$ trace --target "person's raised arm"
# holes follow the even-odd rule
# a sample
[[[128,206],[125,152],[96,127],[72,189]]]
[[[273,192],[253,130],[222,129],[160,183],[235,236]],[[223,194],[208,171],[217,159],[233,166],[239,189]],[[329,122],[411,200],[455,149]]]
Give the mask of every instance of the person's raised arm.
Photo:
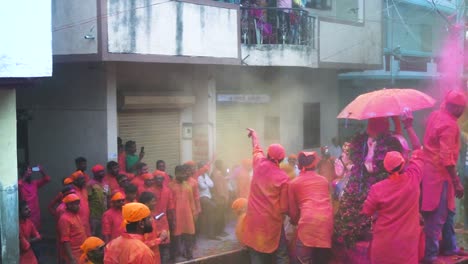
[[[411,112],[407,111],[406,110],[402,117],[402,121],[404,125],[404,127],[407,133],[410,140],[411,145],[413,150],[416,150],[421,148],[421,144],[420,141],[413,128],[413,117]]]
[[[255,131],[256,130],[250,129],[252,128],[247,128],[248,132],[249,130],[248,137],[252,139],[253,157],[253,164],[255,168],[255,164],[259,161],[260,158],[264,158],[264,154],[262,149],[259,143],[257,135]]]

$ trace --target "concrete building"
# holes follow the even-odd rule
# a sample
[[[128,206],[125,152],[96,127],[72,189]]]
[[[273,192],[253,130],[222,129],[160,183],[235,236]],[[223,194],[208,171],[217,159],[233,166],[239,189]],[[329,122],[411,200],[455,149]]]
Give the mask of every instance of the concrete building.
[[[430,1],[408,0],[402,1],[384,0],[382,12],[384,29],[383,35],[384,39],[383,46],[383,64],[381,68],[376,70],[356,71],[339,74],[339,87],[340,108],[344,107],[358,95],[367,92],[386,87],[416,88],[431,95],[436,99],[440,99],[440,91],[435,85],[441,75],[439,62],[442,46],[448,34],[449,23],[458,23],[463,24],[464,2],[459,0],[449,1],[435,1],[436,7]],[[348,122],[348,128],[345,128],[345,119],[340,122],[340,134],[342,138],[354,134],[356,130],[363,129],[363,122]],[[416,120],[422,120],[430,110],[416,112]],[[423,124],[419,123],[415,125],[417,132],[422,135]],[[463,36],[459,36],[461,41]]]
[[[369,70],[382,68],[382,2],[372,0],[308,1],[303,9],[278,9],[274,7],[255,8],[208,0],[150,1],[136,0],[128,1],[86,0],[78,2],[53,1],[52,9],[53,25],[54,77],[40,83],[36,89],[18,93],[18,107],[31,114],[23,140],[28,161],[45,164],[54,178],[54,182],[42,194],[45,201],[49,201],[60,189],[60,181],[74,170],[73,158],[80,156],[87,157],[89,166],[117,159],[117,135],[125,141],[132,140],[145,147],[145,162],[154,170],[156,160],[161,159],[167,161],[169,173],[173,171],[174,166],[188,160],[208,160],[214,154],[231,166],[250,155],[251,149],[245,128],[250,126],[258,131],[263,145],[280,141],[290,153],[313,148],[329,143],[338,132],[336,117],[338,113],[338,74],[340,70]],[[43,218],[45,232],[50,236],[54,235],[53,218],[44,213]],[[47,210],[44,202],[41,210]]]
[[[39,77],[48,77],[52,75],[51,14],[50,8],[51,4],[50,0],[27,1],[19,0],[17,1],[8,1],[0,3],[0,34],[2,38],[2,45],[0,45],[0,147],[2,151],[0,162],[0,240],[1,252],[0,263],[19,263],[19,251],[18,196],[18,186],[17,155],[21,156],[22,152],[17,152],[17,122],[16,91],[21,90],[29,91],[33,89],[33,82]]]

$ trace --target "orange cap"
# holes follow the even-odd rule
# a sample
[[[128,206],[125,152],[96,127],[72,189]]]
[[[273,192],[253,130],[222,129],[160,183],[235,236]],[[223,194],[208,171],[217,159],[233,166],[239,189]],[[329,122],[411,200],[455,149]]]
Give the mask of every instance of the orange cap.
[[[383,163],[384,163],[384,166],[387,171],[387,172],[391,172],[396,168],[405,162],[405,161],[403,157],[400,152],[396,151],[391,151],[386,153]],[[402,169],[401,167],[400,170]]]
[[[191,166],[195,166],[197,164],[192,160],[190,160],[186,162],[183,164]]]
[[[71,193],[69,194],[62,199],[62,202],[66,204],[76,201],[79,201],[80,199],[81,198],[77,195],[73,193]]]
[[[111,198],[111,201],[123,200],[125,199],[125,195],[121,192],[119,191],[115,193],[114,193]]]
[[[73,183],[73,179],[69,177],[68,177],[64,179],[63,183],[64,185],[68,185],[72,183]]]
[[[76,171],[69,176],[69,178],[73,179],[73,181],[77,179],[82,176],[84,177],[84,175],[82,171],[78,170]]]
[[[288,159],[296,159],[297,161],[297,155],[295,154],[290,154],[288,157]]]
[[[154,175],[150,173],[146,173],[142,175],[142,178],[145,180],[152,180],[154,179]]]
[[[80,260],[84,263],[85,260],[89,251],[95,250],[104,245],[105,243],[104,241],[97,237],[95,237],[91,236],[86,239],[80,247],[80,248],[82,251],[83,252],[80,258]]]
[[[147,206],[141,203],[133,202],[134,203],[129,203],[123,206],[122,209],[122,214],[124,221],[125,225],[133,222],[137,222],[147,217],[151,214],[151,212]]]
[[[320,161],[320,157],[318,157],[318,155],[315,151],[309,152],[305,152],[303,151],[298,154],[299,157],[303,155],[303,156],[307,157],[312,156],[314,156],[314,159],[311,164],[304,166],[302,166],[302,169],[315,168],[319,162]]]
[[[95,174],[101,171],[104,171],[105,170],[104,166],[103,166],[99,164],[98,164],[94,166],[93,166],[92,170],[93,174]]]

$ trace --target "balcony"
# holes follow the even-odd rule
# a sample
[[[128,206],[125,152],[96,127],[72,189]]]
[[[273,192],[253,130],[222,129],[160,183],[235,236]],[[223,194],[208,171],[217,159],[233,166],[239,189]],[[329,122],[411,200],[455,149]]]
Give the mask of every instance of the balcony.
[[[295,66],[314,67],[316,64],[317,53],[315,49],[316,23],[316,17],[310,15],[306,10],[291,8],[253,7],[241,7],[241,33],[242,55],[246,64],[269,66]]]

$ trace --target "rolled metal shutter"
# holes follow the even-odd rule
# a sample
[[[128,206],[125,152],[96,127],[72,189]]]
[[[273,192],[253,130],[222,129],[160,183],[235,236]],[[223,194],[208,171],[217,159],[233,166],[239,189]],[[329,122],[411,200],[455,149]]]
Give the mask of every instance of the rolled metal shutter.
[[[155,164],[157,160],[161,159],[166,162],[166,170],[169,174],[174,175],[174,169],[176,165],[180,164],[180,115],[179,111],[138,111],[136,112],[120,112],[118,115],[119,131],[119,135],[122,139],[124,143],[129,140],[134,140],[137,144],[137,152],[139,152],[141,147],[145,146],[145,156],[143,160],[149,166],[151,173],[155,168]]]

